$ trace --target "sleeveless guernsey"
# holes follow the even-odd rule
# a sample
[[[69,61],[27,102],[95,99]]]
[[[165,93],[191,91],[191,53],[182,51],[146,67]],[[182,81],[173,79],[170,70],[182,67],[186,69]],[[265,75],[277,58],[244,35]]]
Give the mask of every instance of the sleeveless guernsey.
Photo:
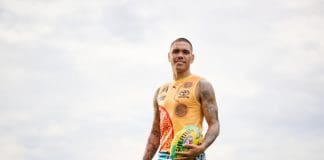
[[[160,142],[160,152],[169,152],[171,143],[175,134],[183,128],[188,125],[196,125],[201,131],[202,129],[203,115],[200,102],[197,100],[195,92],[198,83],[202,78],[194,75],[190,75],[182,79],[174,81],[165,85],[161,86],[157,97],[157,101],[159,106],[160,116],[160,129],[161,133]]]

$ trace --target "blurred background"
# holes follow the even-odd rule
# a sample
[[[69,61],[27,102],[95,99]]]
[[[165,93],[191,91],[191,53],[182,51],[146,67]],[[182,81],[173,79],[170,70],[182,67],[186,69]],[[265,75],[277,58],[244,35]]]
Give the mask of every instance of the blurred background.
[[[214,160],[320,160],[324,159],[324,118],[324,39],[324,0],[247,0],[173,1],[123,0],[119,1],[101,0],[0,0],[0,160],[80,160],[141,159],[143,154],[150,129],[153,115],[152,100],[154,92],[161,84],[172,80],[171,67],[167,60],[167,55],[171,41],[179,37],[185,37],[192,41],[196,59],[191,68],[193,73],[204,77],[213,84],[217,98],[221,128],[220,135],[215,142],[207,151],[207,159]]]

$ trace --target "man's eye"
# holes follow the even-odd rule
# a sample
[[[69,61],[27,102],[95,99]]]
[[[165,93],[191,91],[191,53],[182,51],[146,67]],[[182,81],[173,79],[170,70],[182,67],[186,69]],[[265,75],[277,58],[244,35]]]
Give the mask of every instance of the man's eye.
[[[174,49],[172,53],[179,53],[180,50],[176,49],[175,51]]]
[[[189,54],[190,52],[187,50],[183,50],[184,55],[185,54]]]

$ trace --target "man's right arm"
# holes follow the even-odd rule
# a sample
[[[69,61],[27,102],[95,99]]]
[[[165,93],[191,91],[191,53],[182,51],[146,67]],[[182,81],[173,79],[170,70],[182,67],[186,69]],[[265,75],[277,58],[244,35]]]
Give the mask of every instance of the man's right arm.
[[[154,156],[156,152],[159,147],[160,143],[160,118],[159,109],[157,101],[157,97],[159,92],[159,88],[155,93],[153,102],[154,110],[153,123],[150,135],[148,139],[148,140],[145,151],[144,155],[143,160],[151,160]]]

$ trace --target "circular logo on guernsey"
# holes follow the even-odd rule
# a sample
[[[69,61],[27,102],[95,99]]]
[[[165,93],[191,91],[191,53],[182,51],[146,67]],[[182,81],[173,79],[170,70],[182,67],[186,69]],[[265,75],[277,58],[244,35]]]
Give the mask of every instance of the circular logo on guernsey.
[[[175,109],[175,114],[180,117],[182,117],[186,115],[187,113],[188,107],[184,104],[181,103],[177,105]]]

